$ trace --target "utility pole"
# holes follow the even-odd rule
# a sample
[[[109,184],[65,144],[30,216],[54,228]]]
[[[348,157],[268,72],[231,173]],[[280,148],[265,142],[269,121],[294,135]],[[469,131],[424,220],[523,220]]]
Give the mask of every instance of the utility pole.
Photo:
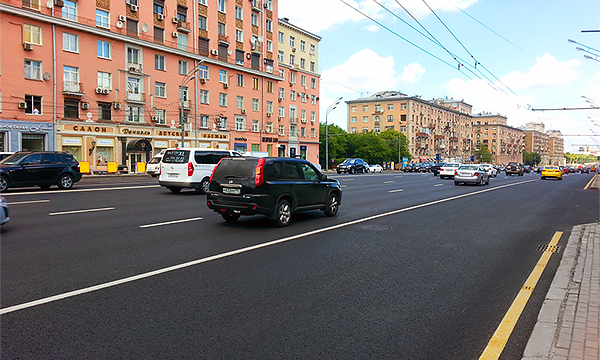
[[[326,127],[325,131],[326,139],[326,171],[328,171],[328,165],[329,161],[328,152],[328,122],[327,118],[329,113],[334,110],[342,99],[344,97],[341,97],[338,99],[326,109]]]

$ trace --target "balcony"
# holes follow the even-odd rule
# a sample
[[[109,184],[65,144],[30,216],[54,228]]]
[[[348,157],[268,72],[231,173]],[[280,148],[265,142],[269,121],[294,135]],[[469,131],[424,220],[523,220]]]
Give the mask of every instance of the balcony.
[[[251,0],[251,6],[252,10],[257,11],[261,11],[262,9],[261,5],[261,1],[259,0]]]
[[[190,33],[191,31],[190,27],[190,23],[185,21],[179,20],[177,22],[177,31],[186,33]]]
[[[128,92],[127,93],[127,101],[131,102],[144,103],[145,103],[145,95],[144,93]]]
[[[290,117],[290,124],[296,124],[298,123],[298,119],[295,117]]]
[[[143,69],[142,64],[134,63],[128,63],[127,66],[127,70],[131,73],[139,74],[143,74]]]
[[[430,135],[428,134],[423,132],[419,132],[415,135],[418,137],[427,137]]]
[[[71,95],[82,96],[83,94],[83,88],[82,83],[77,82],[65,81],[63,83],[63,91],[62,89],[63,94],[67,94]]]

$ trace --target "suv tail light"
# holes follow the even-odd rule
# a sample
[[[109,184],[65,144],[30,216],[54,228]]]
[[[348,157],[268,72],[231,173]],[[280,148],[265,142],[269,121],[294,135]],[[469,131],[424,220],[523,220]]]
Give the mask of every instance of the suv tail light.
[[[255,186],[257,186],[261,185],[264,181],[264,170],[265,160],[266,159],[263,158],[259,159],[255,170],[255,177],[254,182],[255,180]]]
[[[194,166],[192,162],[189,162],[188,165],[188,175],[189,177],[193,175],[194,171]]]
[[[224,158],[225,157],[221,158],[217,164],[213,169],[213,170],[209,179],[209,182],[212,182],[212,179],[214,175],[215,171]]]

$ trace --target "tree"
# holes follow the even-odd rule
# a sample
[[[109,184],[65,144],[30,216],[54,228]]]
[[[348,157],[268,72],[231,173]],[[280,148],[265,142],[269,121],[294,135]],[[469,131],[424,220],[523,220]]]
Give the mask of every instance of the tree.
[[[328,151],[330,164],[328,168],[332,168],[332,159],[336,159],[336,163],[342,162],[345,158],[347,150],[347,140],[345,137],[347,134],[345,130],[334,124],[328,124],[328,137],[329,135],[328,143],[329,147]],[[320,123],[319,138],[320,143],[319,148],[319,162],[322,167],[325,168],[326,154],[325,124]]]
[[[535,152],[530,152],[524,151],[523,154],[523,163],[526,165],[532,165],[540,164],[541,162],[541,156],[539,153]]]
[[[475,160],[479,162],[480,163],[491,163],[492,157],[492,155],[487,146],[488,145],[480,145],[478,150],[475,151]]]
[[[386,162],[391,161],[398,162],[398,131],[390,130],[385,130],[378,135],[387,141],[389,146],[391,150],[391,155],[389,159],[385,160]],[[401,134],[401,157],[411,157],[409,150],[409,143],[407,137],[403,134]]]

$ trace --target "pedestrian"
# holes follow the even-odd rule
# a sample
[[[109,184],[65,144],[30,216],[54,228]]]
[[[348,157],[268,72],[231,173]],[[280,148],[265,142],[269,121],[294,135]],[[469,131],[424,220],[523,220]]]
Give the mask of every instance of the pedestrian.
[[[39,113],[39,111],[36,106],[35,108],[34,106],[33,111],[32,113],[36,115],[40,114]]]

